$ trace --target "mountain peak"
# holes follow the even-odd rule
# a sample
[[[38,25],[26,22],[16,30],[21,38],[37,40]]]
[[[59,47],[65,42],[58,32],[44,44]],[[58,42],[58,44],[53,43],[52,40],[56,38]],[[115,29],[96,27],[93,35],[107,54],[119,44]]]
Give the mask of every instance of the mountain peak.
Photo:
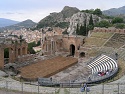
[[[74,10],[79,11],[79,9],[75,7],[73,7],[65,6],[61,12],[64,11],[70,10]]]
[[[64,18],[66,18],[70,17],[74,14],[80,11],[78,8],[74,7],[65,6],[61,12],[63,14]]]
[[[59,26],[68,27],[69,23],[70,20],[68,19],[72,16],[74,15],[72,14],[78,13],[80,10],[75,7],[73,7],[65,6],[62,10],[62,11],[58,13],[54,13],[56,12],[50,14],[50,15],[47,16],[38,23],[37,26],[39,28],[45,27],[49,26],[49,27],[53,26],[57,26],[58,27]]]
[[[25,23],[26,22],[31,23],[29,22],[34,23],[36,22],[34,22],[30,19],[26,19],[28,20],[21,21]]]

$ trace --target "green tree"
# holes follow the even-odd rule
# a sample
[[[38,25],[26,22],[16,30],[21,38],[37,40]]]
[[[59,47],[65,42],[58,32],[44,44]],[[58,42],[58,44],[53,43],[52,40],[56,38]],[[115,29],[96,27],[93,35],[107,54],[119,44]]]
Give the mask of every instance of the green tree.
[[[94,9],[96,10],[92,13],[99,16],[103,15],[102,14],[102,11],[101,10],[97,8],[98,9]]]
[[[89,25],[87,26],[88,30],[93,30],[94,28],[94,26],[93,25]]]
[[[39,40],[36,45],[36,46],[40,46],[41,45],[41,41]]]
[[[22,42],[24,41],[23,36],[24,35],[20,35],[19,37],[21,43]]]
[[[94,25],[92,15],[90,16],[89,25],[87,26],[88,30],[93,30],[94,29]],[[87,31],[87,33],[88,33],[88,32]]]
[[[88,9],[80,11],[83,12],[93,14],[94,10],[95,9],[91,9],[89,10]]]
[[[77,35],[81,35],[85,36],[89,33],[87,31],[86,20],[84,21],[84,25],[79,26],[77,23],[76,33]]]
[[[76,34],[79,35],[80,35],[80,33],[79,24],[77,24],[76,30]]]
[[[125,28],[125,24],[121,23],[117,24],[114,26],[117,28],[124,29]]]
[[[89,25],[93,25],[92,26],[94,25],[92,15],[90,16]]]
[[[84,26],[81,25],[80,27],[79,34],[80,35],[84,35]]]
[[[30,42],[32,43],[28,43],[28,50],[30,53],[31,54],[35,54],[35,52],[33,48],[34,46],[35,48],[36,44],[35,42]]]
[[[109,21],[103,20],[101,21],[94,26],[99,27],[104,27],[108,28],[110,25],[110,23],[108,22]]]
[[[124,22],[123,19],[124,18],[116,17],[114,18],[113,18],[112,22],[113,24],[118,23],[123,23]]]
[[[79,25],[77,25],[76,33],[77,35],[81,35],[85,36],[86,34],[86,26],[81,25],[79,28]]]
[[[63,34],[70,34],[67,32],[67,28],[64,32],[61,33]]]
[[[103,15],[102,17],[106,19],[113,19],[114,17],[115,16],[111,16]]]
[[[83,30],[84,32],[83,31],[83,36],[86,36],[88,34],[86,22],[86,20],[85,18]]]

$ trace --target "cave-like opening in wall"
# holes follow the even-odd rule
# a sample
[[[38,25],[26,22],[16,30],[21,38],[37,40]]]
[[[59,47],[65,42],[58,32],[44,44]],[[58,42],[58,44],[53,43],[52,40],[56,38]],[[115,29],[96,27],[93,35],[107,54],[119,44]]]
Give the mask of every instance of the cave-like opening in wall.
[[[85,52],[81,52],[79,55],[80,59],[81,58],[85,57]]]
[[[72,43],[70,46],[70,55],[73,56],[75,55],[75,47]]]
[[[9,48],[5,48],[4,51],[4,64],[8,64],[9,62]]]

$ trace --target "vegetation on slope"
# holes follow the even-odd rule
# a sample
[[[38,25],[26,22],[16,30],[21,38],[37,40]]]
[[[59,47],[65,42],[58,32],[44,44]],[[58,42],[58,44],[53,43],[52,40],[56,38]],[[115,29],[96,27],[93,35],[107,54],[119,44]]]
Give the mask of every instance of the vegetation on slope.
[[[28,50],[30,54],[35,54],[35,52],[33,48],[33,47],[40,46],[40,45],[41,44],[39,40],[36,44],[35,42],[28,43]]]

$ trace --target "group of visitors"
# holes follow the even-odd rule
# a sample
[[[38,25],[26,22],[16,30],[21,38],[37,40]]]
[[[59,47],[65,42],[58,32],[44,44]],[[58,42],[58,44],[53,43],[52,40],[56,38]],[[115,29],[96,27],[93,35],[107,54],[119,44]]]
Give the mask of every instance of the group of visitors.
[[[91,91],[90,90],[86,83],[82,83],[80,90],[82,92],[86,91],[87,92]]]
[[[98,72],[98,76],[110,75],[109,74],[113,71],[108,69],[105,71],[100,71]]]

